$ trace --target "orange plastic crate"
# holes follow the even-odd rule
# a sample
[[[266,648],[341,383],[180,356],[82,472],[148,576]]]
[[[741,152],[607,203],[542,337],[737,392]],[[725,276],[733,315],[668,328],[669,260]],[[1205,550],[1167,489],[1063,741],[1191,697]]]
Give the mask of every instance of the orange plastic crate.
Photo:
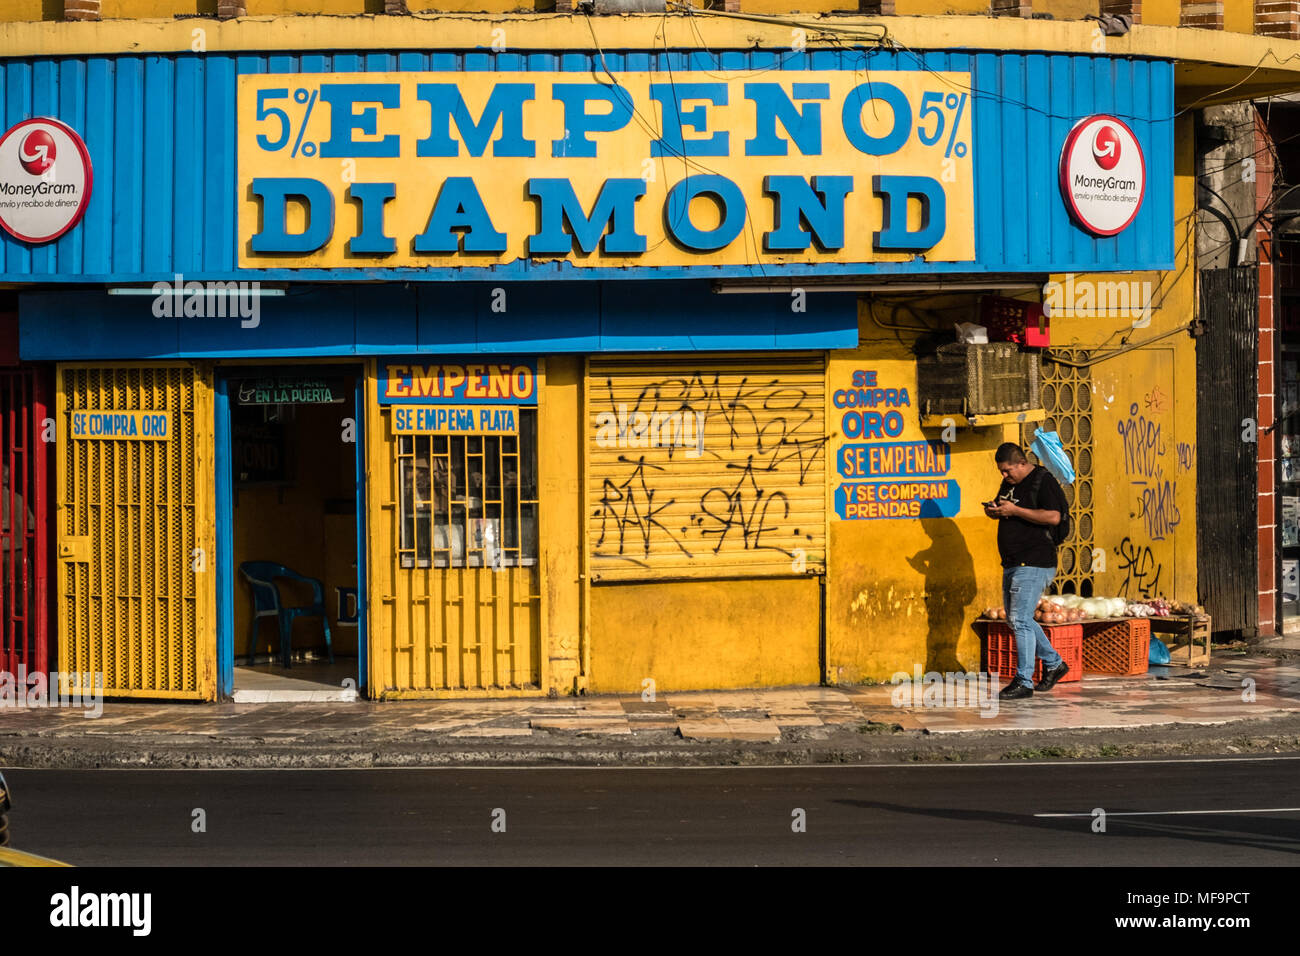
[[[987,673],[998,673],[1001,679],[1009,681],[1015,675],[1018,659],[1014,635],[1009,625],[1001,622],[988,622],[987,627],[983,670]],[[1055,625],[1045,624],[1041,625],[1052,645],[1069,666],[1069,671],[1060,682],[1065,683],[1081,680],[1083,668],[1083,625],[1076,623]],[[1035,662],[1034,679],[1035,683],[1041,678],[1042,664],[1040,660]]]
[[[1084,624],[1083,655],[1083,670],[1089,672],[1125,676],[1146,673],[1148,669],[1151,629],[1150,620],[1143,618],[1134,618],[1120,621],[1110,621]]]

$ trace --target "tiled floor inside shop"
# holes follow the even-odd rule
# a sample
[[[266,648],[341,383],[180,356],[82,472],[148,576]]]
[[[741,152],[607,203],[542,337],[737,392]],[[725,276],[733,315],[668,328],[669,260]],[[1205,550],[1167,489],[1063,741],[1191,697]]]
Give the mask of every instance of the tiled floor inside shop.
[[[314,702],[349,701],[357,699],[358,662],[356,658],[336,658],[332,664],[325,660],[296,661],[291,668],[286,668],[277,662],[237,665],[234,669],[233,698],[236,703]]]

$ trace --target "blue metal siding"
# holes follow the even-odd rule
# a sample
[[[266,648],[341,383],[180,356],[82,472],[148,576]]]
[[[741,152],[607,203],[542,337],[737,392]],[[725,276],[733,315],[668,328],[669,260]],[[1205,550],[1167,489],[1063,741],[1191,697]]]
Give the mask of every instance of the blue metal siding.
[[[622,52],[598,56],[576,53],[419,53],[131,56],[0,60],[0,129],[34,115],[55,115],[83,133],[94,163],[95,187],[84,220],[55,243],[33,248],[0,234],[0,281],[140,282],[167,279],[178,271],[193,279],[259,278],[273,280],[610,278],[610,271],[522,261],[470,272],[461,269],[237,270],[235,94],[237,75],[262,72],[467,71],[565,70],[584,73],[625,70],[853,69],[860,70],[972,71],[977,261],[970,263],[899,263],[619,269],[619,277],[646,278],[1012,271],[1046,272],[1172,268],[1174,253],[1173,190],[1173,71],[1168,61],[1043,54],[821,50],[808,53],[766,51]],[[1134,224],[1114,238],[1093,238],[1072,224],[1059,194],[1056,166],[1061,146],[1074,121],[1098,112],[1111,112],[1129,124],[1145,148],[1148,174],[1146,199]]]
[[[501,353],[541,354],[613,351],[743,351],[853,348],[858,344],[858,297],[852,293],[807,293],[805,312],[793,313],[789,294],[717,295],[705,281],[524,283],[370,284],[295,286],[283,297],[261,297],[257,325],[244,327],[241,318],[156,318],[151,296],[113,296],[100,291],[30,292],[19,295],[19,348],[25,360],[82,360],[361,355],[421,352],[448,354]],[[505,312],[495,310],[498,288],[505,294]]]

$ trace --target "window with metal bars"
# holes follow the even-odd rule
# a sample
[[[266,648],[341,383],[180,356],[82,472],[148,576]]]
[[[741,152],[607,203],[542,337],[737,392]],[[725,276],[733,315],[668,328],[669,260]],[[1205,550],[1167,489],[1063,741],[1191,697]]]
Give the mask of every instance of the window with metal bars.
[[[536,409],[518,409],[518,433],[513,436],[449,435],[398,435],[396,445],[400,512],[399,561],[402,568],[497,568],[535,565],[538,554],[538,512],[536,435]]]

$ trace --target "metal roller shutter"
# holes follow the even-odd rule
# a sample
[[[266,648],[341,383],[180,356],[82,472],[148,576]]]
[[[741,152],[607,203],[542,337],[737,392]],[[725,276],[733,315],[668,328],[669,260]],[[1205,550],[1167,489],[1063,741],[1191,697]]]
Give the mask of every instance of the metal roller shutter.
[[[588,443],[587,508],[591,576],[594,581],[745,576],[789,576],[824,572],[826,551],[825,414],[825,354],[787,355],[590,358],[587,379]]]

